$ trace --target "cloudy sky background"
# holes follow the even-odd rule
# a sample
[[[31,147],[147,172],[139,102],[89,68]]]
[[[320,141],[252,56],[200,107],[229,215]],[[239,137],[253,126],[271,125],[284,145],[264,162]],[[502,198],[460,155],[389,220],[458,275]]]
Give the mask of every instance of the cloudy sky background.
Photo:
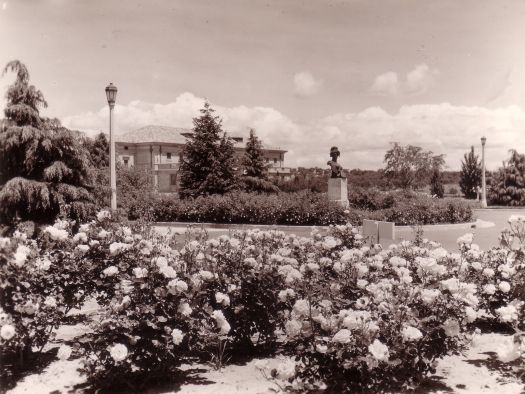
[[[337,145],[342,153],[341,162],[345,168],[375,169],[382,167],[384,154],[392,141],[417,145],[446,156],[448,169],[459,170],[461,158],[472,144],[479,148],[481,135],[487,136],[487,168],[495,170],[508,155],[509,148],[525,152],[525,1],[447,0],[320,1],[198,0],[178,1],[145,0],[0,0],[0,65],[17,58],[29,67],[33,84],[42,90],[50,105],[43,114],[60,118],[67,127],[86,131],[90,135],[107,130],[108,114],[104,88],[111,80],[117,87],[116,128],[121,133],[150,124],[189,127],[206,97],[222,118],[225,129],[236,135],[246,135],[251,126],[268,145],[287,148],[286,165],[325,167],[331,145]],[[0,79],[2,93],[14,76],[9,74]]]

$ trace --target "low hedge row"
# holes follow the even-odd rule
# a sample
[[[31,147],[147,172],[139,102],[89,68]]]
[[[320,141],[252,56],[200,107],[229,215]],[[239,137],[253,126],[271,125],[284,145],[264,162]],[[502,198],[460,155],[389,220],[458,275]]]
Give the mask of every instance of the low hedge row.
[[[399,192],[372,193],[367,197],[364,192],[356,199],[355,194],[350,196],[351,207],[346,210],[337,204],[328,200],[325,194],[306,192],[273,194],[269,195],[242,192],[181,200],[175,196],[161,196],[136,200],[130,203],[127,216],[133,220],[145,217],[155,221],[203,222],[250,224],[305,225],[322,225],[350,223],[357,225],[361,224],[363,219],[391,221],[399,225],[454,223],[470,221],[474,215],[469,204],[454,199],[440,200],[415,193]]]

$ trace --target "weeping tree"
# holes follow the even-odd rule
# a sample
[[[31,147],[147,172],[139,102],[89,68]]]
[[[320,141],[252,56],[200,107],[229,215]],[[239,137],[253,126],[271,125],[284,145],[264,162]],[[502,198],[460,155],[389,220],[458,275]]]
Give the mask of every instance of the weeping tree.
[[[5,116],[0,125],[0,221],[9,224],[22,220],[30,220],[43,223],[52,222],[59,215],[81,220],[87,218],[94,209],[93,199],[89,191],[90,177],[88,156],[77,135],[62,127],[58,120],[41,117],[40,110],[48,106],[41,91],[29,84],[29,74],[26,66],[16,59],[8,63],[3,72],[3,76],[10,71],[16,73],[16,80],[8,88],[6,96],[7,102],[4,112]]]
[[[474,151],[474,147],[472,145],[470,152],[464,155],[464,159],[461,163],[460,182],[459,184],[462,192],[467,199],[476,199],[478,194],[477,191],[480,186],[481,188],[482,167],[478,155],[475,155]]]
[[[223,194],[237,187],[234,149],[232,141],[222,130],[221,121],[218,116],[214,116],[214,111],[207,101],[201,111],[201,116],[193,119],[193,132],[183,149],[180,156],[180,183],[179,194],[181,198],[218,194]]]
[[[498,171],[492,178],[488,198],[491,204],[515,206],[525,206],[525,155],[519,153],[515,150],[511,150],[509,160]]]
[[[279,188],[272,183],[268,181],[267,174],[268,168],[265,162],[265,158],[262,149],[262,144],[256,135],[254,129],[251,129],[242,160],[243,170],[243,175],[240,179],[242,187],[245,191],[268,192],[278,192]]]

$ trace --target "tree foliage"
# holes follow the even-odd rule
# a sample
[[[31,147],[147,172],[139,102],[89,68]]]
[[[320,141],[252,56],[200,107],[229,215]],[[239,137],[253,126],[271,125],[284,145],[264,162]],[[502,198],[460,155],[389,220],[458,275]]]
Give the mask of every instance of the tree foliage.
[[[444,196],[444,188],[441,171],[439,169],[435,168],[433,171],[430,183],[430,193],[434,196],[438,197],[439,198],[443,198]]]
[[[92,167],[100,169],[101,168],[109,167],[109,142],[106,134],[101,132],[93,139],[89,138],[85,138],[84,144],[89,154],[90,161]]]
[[[246,147],[242,162],[244,169],[244,175],[258,178],[263,179],[267,179],[267,167],[264,156],[262,150],[262,146],[261,142],[256,135],[254,129],[251,129],[248,140],[247,139]]]
[[[459,184],[462,192],[467,199],[473,199],[477,198],[477,190],[481,185],[482,170],[481,163],[479,160],[479,156],[474,154],[474,148],[472,145],[470,152],[464,154],[464,159],[461,163],[461,167],[460,178]]]
[[[4,70],[4,74],[10,71],[16,72],[17,77],[14,83],[9,87],[6,95],[7,103],[4,111],[5,117],[0,126],[0,185],[3,185],[0,191],[0,220],[5,223],[11,223],[17,220],[32,220],[40,222],[52,222],[60,213],[76,219],[86,218],[94,208],[92,197],[88,189],[90,181],[89,158],[77,135],[62,127],[57,119],[41,118],[39,110],[47,105],[42,93],[29,83],[29,74],[26,66],[19,61],[15,60],[7,64]]]
[[[193,119],[193,132],[183,149],[180,156],[180,183],[179,194],[181,198],[196,197],[201,195],[224,194],[236,187],[236,163],[233,144],[230,138],[222,131],[221,122],[218,116],[213,115],[214,111],[207,101],[201,111],[201,116]]]
[[[515,150],[511,150],[508,162],[493,175],[491,185],[489,192],[489,199],[492,205],[493,204],[516,206],[521,206],[525,205],[525,155],[519,153]]]
[[[279,188],[272,182],[268,181],[267,172],[268,169],[262,149],[262,144],[256,135],[254,129],[251,129],[242,161],[243,169],[243,175],[239,180],[243,189],[246,191],[265,192],[278,192]]]
[[[392,148],[385,153],[384,160],[386,164],[383,173],[384,177],[392,186],[404,189],[415,189],[427,185],[434,169],[441,169],[444,165],[444,155],[434,155],[432,151],[425,151],[420,147],[409,145],[403,146],[394,141]]]

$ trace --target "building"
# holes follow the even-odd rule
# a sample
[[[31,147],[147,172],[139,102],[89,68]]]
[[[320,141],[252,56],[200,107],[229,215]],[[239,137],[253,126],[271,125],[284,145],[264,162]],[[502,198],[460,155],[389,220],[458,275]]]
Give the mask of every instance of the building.
[[[160,126],[146,126],[116,137],[116,156],[119,163],[125,166],[147,170],[152,172],[155,186],[159,192],[176,192],[178,188],[179,155],[188,138],[192,133],[191,129]],[[263,143],[263,151],[268,167],[268,177],[285,180],[290,179],[291,170],[283,165],[286,150],[265,146]],[[242,137],[232,137],[236,156],[240,158],[245,153],[245,143]]]

